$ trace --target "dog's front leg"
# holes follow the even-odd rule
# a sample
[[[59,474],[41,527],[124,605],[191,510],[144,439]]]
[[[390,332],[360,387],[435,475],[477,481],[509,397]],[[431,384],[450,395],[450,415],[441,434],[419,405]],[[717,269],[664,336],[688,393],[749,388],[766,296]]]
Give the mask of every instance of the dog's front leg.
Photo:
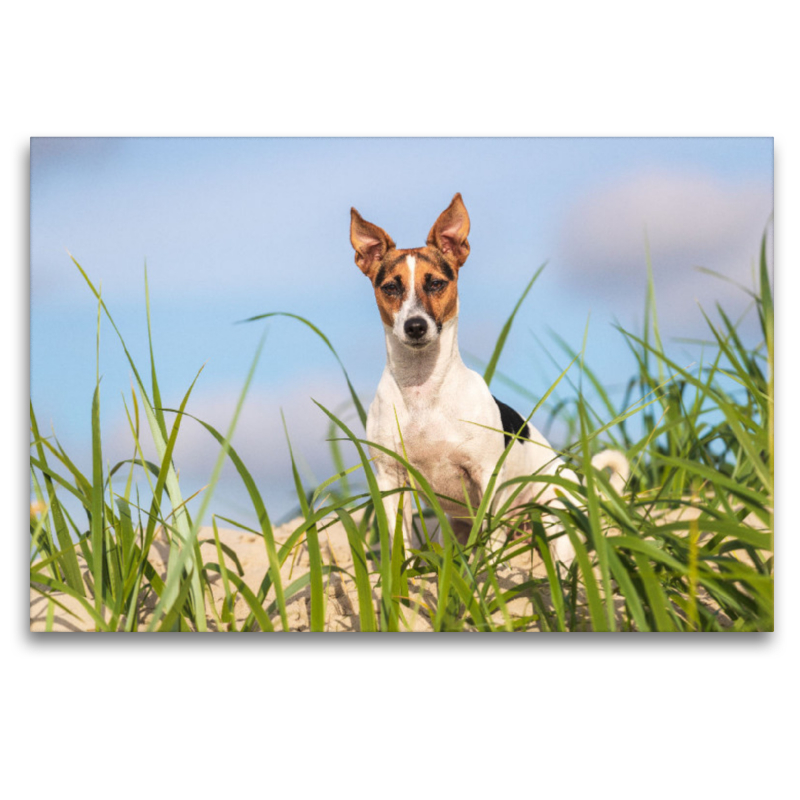
[[[569,568],[575,558],[575,551],[571,541],[562,523],[556,514],[542,513],[542,520],[546,535],[550,540],[550,550],[556,560],[561,562],[565,567]],[[548,485],[534,496],[534,500],[551,508],[566,509],[565,505],[553,485]],[[578,478],[572,470],[562,468],[557,472],[561,477],[577,482]],[[566,494],[571,502],[577,505],[577,501],[572,495]]]
[[[474,463],[470,469],[470,477],[480,487],[479,498],[481,503],[489,489],[489,482],[492,478],[493,470],[484,468]],[[489,551],[493,553],[500,549],[505,544],[506,536],[505,528],[495,528],[489,536]],[[454,530],[460,542],[459,532],[463,537],[462,544],[466,544],[467,538],[472,528],[472,523],[468,521],[462,521],[459,530]],[[500,472],[494,485],[499,487],[505,479],[505,467],[501,467]],[[496,498],[492,498],[494,506]],[[491,505],[488,511],[492,510]]]
[[[383,496],[383,506],[387,521],[389,533],[390,545],[393,545],[398,522],[397,518],[401,497],[403,504],[403,511],[401,527],[405,549],[406,557],[411,556],[412,505],[412,499],[409,493],[397,491],[406,485],[406,473],[395,468],[385,469],[378,467],[376,473],[378,487]]]

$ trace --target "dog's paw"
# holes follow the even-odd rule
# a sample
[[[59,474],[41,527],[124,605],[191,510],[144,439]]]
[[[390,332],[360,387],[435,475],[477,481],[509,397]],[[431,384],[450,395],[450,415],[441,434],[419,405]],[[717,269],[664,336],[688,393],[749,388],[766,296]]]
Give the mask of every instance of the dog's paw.
[[[575,550],[568,536],[565,533],[554,541],[552,550],[555,559],[563,563],[569,569],[575,558]]]

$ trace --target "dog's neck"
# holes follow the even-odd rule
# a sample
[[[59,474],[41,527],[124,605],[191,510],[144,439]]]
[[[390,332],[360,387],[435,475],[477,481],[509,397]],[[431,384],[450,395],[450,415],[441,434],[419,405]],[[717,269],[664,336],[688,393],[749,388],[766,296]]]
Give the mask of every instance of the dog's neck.
[[[390,327],[384,324],[387,350],[387,367],[407,403],[413,405],[416,400],[429,403],[436,398],[455,370],[464,366],[459,352],[457,332],[457,316],[443,324],[440,334],[436,340],[422,350],[415,350],[403,344],[394,336]]]

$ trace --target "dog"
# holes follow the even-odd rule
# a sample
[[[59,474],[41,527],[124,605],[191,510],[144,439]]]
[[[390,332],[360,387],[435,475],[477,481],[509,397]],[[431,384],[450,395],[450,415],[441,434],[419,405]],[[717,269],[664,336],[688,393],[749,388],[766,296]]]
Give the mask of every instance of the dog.
[[[423,247],[399,250],[390,236],[381,228],[363,219],[354,207],[351,211],[350,237],[358,267],[371,281],[385,333],[387,362],[367,417],[366,439],[401,455],[426,478],[448,515],[456,538],[465,544],[472,527],[464,501],[466,495],[473,510],[479,506],[498,461],[509,442],[518,434],[500,471],[496,485],[517,477],[556,474],[577,482],[576,476],[555,453],[543,435],[509,406],[494,398],[482,376],[465,366],[458,348],[458,278],[469,253],[470,220],[460,193],[436,219]],[[378,486],[382,493],[403,488],[408,482],[407,470],[396,460],[376,448],[371,448]],[[611,483],[620,490],[628,475],[628,461],[618,451],[606,451],[593,458],[593,466],[612,470]],[[553,484],[529,482],[514,501],[519,506],[534,500],[550,506],[561,504]],[[568,566],[574,558],[574,550],[566,534],[555,538],[551,547],[556,558]],[[403,529],[406,557],[412,556],[412,538],[412,502],[403,502]],[[384,506],[390,529],[394,530],[401,492],[384,495]],[[506,540],[501,530],[492,537],[491,549],[498,549]],[[509,487],[496,496],[500,503],[514,491]]]

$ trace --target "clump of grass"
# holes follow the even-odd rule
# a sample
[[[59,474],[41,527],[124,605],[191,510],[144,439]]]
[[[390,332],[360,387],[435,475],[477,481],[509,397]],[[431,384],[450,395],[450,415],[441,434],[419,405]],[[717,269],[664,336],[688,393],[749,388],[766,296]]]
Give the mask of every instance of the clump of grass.
[[[620,407],[615,406],[598,377],[559,339],[571,362],[530,413],[547,406],[572,434],[573,443],[560,454],[584,477],[580,484],[559,475],[522,477],[499,485],[501,458],[479,508],[463,507],[472,524],[467,544],[459,544],[437,496],[424,477],[400,454],[383,450],[406,468],[411,479],[401,502],[414,504],[423,548],[404,554],[400,535],[389,545],[399,522],[386,517],[369,455],[370,444],[338,414],[319,406],[330,422],[330,446],[337,473],[310,490],[303,485],[289,444],[300,515],[292,531],[278,542],[261,491],[230,441],[261,349],[256,354],[231,424],[224,434],[197,419],[221,449],[196,516],[190,515],[172,457],[196,378],[176,410],[162,407],[147,304],[150,381],[146,386],[101,296],[79,264],[75,263],[98,301],[98,379],[92,406],[92,474],[83,475],[54,437],[42,436],[31,405],[31,586],[48,599],[48,625],[66,596],[79,603],[98,630],[290,630],[288,607],[300,592],[308,592],[310,630],[326,630],[327,583],[338,572],[356,587],[359,627],[364,631],[403,631],[421,614],[436,631],[588,630],[672,631],[773,630],[774,335],[772,297],[763,240],[760,252],[758,290],[752,293],[764,340],[749,348],[721,307],[719,326],[706,317],[712,339],[710,356],[696,367],[684,368],[667,355],[662,344],[651,277],[642,335],[619,329],[639,365]],[[249,531],[263,540],[266,568],[257,586],[245,583],[237,554],[220,539],[217,520],[246,527],[212,514],[210,539],[216,559],[204,561],[200,548],[202,527],[225,459],[231,461],[247,491],[258,525]],[[105,467],[100,432],[99,336],[101,315],[111,323],[135,376],[130,398],[131,459]],[[564,490],[564,508],[552,509],[562,528],[556,532],[536,501],[511,514],[516,496],[529,481]],[[591,466],[591,455],[609,444],[625,451],[633,472],[622,493]],[[320,541],[334,523],[343,527],[353,560],[349,568],[326,562]],[[486,382],[502,377],[497,365],[516,316],[538,270],[502,330],[485,372]],[[568,536],[577,552],[569,570],[552,559],[548,545],[558,535]],[[285,585],[282,570],[301,544],[308,550],[308,571]],[[524,530],[526,534],[493,554],[486,545],[492,532],[506,526]],[[170,550],[165,579],[151,565],[150,552],[158,534],[165,536]],[[74,520],[60,500],[65,492],[80,501],[86,519]],[[159,457],[153,462],[144,459],[142,415]],[[553,401],[577,368],[579,382],[567,399]],[[537,575],[509,568],[539,557],[543,568]],[[359,462],[346,470],[341,443],[351,442]],[[365,411],[340,361],[361,426]],[[312,322],[286,314],[309,326],[339,360],[333,345]],[[224,590],[219,608],[210,589],[218,575]],[[237,624],[234,610],[238,597],[246,604],[247,617]],[[593,405],[581,391],[585,378],[600,399]],[[529,600],[530,614],[510,610],[520,597]],[[136,475],[144,475],[149,501],[143,503]],[[423,598],[414,589],[421,581],[434,589]],[[364,489],[358,492],[351,480],[363,471]],[[515,490],[504,503],[497,500],[501,489]],[[435,527],[440,529],[439,541],[429,541]]]

